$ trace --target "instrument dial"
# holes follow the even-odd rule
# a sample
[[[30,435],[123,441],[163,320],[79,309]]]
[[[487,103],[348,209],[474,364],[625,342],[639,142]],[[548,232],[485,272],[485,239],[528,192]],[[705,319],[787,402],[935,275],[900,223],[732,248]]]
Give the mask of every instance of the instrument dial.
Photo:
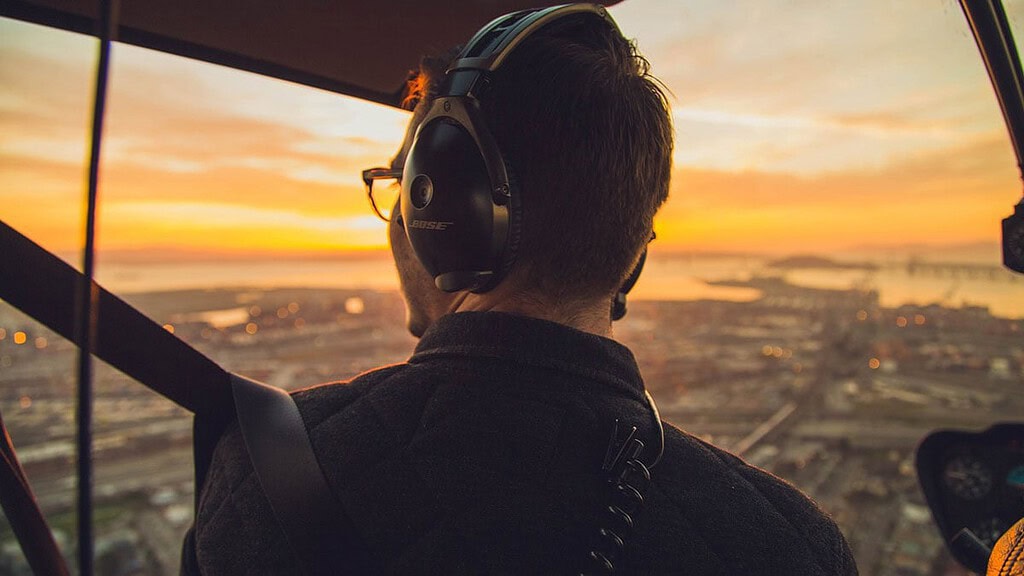
[[[943,477],[946,486],[957,496],[966,500],[977,500],[982,498],[991,490],[993,483],[992,472],[985,464],[969,456],[962,455],[950,459],[945,466]]]

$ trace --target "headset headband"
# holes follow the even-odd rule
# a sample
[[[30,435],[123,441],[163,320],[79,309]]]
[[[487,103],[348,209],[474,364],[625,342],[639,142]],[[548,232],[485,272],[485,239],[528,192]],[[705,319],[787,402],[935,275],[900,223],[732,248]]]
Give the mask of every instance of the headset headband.
[[[534,32],[550,22],[575,13],[596,15],[602,18],[614,29],[618,31],[618,27],[603,5],[583,3],[556,6],[545,8],[520,11],[502,16],[492,21],[473,36],[454,63],[448,68],[447,73],[468,69],[486,72],[493,72],[499,68],[509,53]]]

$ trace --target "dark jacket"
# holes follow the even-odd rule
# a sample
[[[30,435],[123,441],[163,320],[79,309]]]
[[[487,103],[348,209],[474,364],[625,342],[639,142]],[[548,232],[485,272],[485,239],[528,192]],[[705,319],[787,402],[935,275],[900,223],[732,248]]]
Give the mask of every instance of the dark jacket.
[[[461,313],[442,318],[425,334],[408,362],[363,374],[345,385],[323,385],[294,393],[318,459],[339,504],[338,560],[361,563],[356,572],[395,574],[578,574],[608,506],[608,484],[600,470],[615,419],[636,426],[648,447],[656,443],[657,432],[645,400],[643,383],[631,351],[616,342],[553,323],[498,313]],[[791,485],[667,424],[664,456],[652,472],[652,481],[615,574],[756,575],[852,575],[857,571],[848,546],[833,521]],[[290,574],[298,569],[257,481],[236,427],[219,443],[185,556],[195,553],[203,574]]]

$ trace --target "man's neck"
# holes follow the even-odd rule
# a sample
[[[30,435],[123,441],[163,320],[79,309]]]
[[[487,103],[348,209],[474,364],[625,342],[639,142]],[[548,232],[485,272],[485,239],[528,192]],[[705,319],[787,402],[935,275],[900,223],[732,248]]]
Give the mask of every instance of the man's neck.
[[[586,332],[609,338],[613,336],[610,314],[610,299],[593,299],[585,301],[561,302],[549,302],[504,290],[500,286],[495,291],[482,294],[462,293],[454,301],[448,312],[452,313],[474,311],[489,311],[502,312],[546,320],[565,325]]]

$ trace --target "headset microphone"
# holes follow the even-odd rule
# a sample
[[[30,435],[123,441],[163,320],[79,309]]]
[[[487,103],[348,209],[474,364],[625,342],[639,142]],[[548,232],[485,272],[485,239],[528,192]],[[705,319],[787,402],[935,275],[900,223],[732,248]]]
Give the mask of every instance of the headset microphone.
[[[635,285],[638,280],[641,273],[647,257],[647,250],[645,246],[636,265],[617,292],[613,299],[611,307],[611,320],[616,321],[621,320],[625,315],[627,311],[626,300],[627,295]]]

